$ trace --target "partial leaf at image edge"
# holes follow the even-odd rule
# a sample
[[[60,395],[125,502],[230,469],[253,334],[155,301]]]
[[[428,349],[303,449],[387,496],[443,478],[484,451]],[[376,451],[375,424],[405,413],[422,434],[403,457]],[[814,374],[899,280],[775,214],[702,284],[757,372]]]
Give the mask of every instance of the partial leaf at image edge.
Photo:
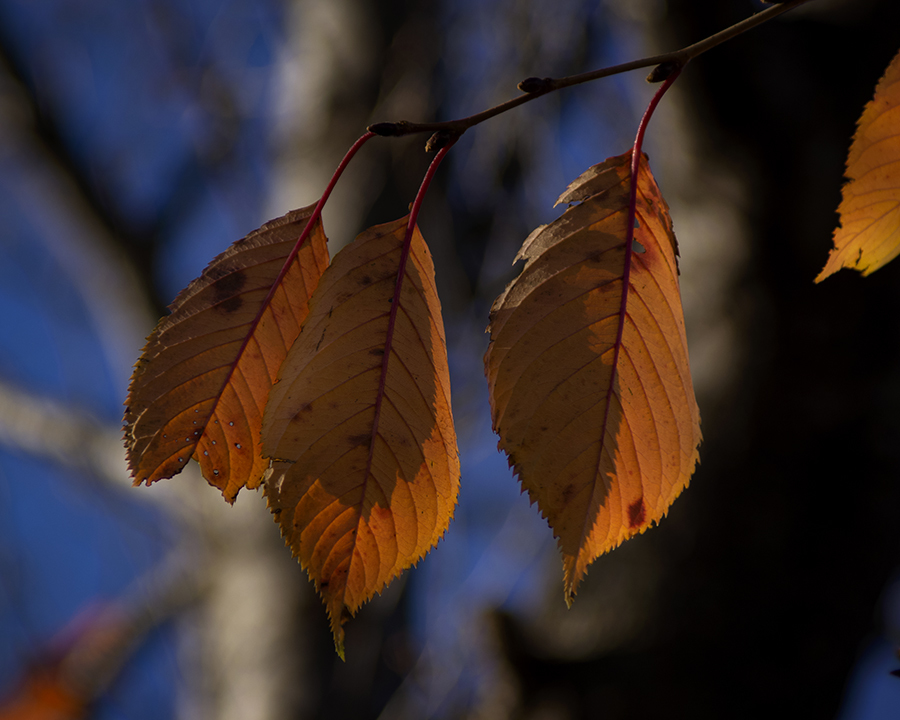
[[[524,243],[517,258],[527,261],[522,271],[492,306],[490,329],[491,339],[485,359],[494,428],[520,481],[551,526],[562,550],[566,600],[570,602],[591,561],[660,520],[688,483],[697,462],[701,437],[698,411],[691,380],[678,279],[677,248],[667,208],[643,155],[639,171],[634,239],[642,248],[626,249],[631,170],[629,152],[589,169],[567,189],[560,202],[577,203],[551,224],[537,229]]]
[[[455,508],[459,486],[459,460],[452,416],[446,344],[431,255],[418,229],[413,232],[405,269],[398,283],[407,222],[406,218],[367,230],[334,257],[310,303],[310,313],[299,338],[289,352],[270,395],[263,427],[263,454],[273,460],[265,482],[265,495],[286,542],[316,585],[327,608],[338,652],[343,658],[344,622],[402,571],[416,564],[445,534]]]
[[[834,234],[834,246],[822,271],[815,279],[817,283],[843,268],[857,269],[865,276],[882,267],[900,254],[900,52],[894,58],[876,87],[874,97],[865,107],[849,150],[845,175],[849,181],[842,188],[842,200],[839,206],[840,223]]]
[[[148,484],[180,472],[192,456],[199,461],[203,476],[232,503],[242,487],[257,488],[267,465],[260,454],[260,433],[265,402],[284,357],[297,336],[308,311],[308,301],[328,263],[327,241],[320,222],[316,223],[296,255],[292,254],[314,208],[310,206],[272,221],[232,244],[180,293],[148,339],[131,380],[124,422],[128,464],[136,484]]]

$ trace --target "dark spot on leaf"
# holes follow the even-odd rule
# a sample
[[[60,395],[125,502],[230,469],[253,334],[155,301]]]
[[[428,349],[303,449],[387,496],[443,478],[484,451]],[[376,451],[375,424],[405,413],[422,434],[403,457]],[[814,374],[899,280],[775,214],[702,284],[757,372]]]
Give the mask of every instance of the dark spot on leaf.
[[[226,264],[211,267],[207,269],[205,274],[213,281],[216,281],[232,273],[235,269],[234,267]]]
[[[328,587],[329,583],[329,581],[325,580],[320,583],[319,587],[324,590],[325,589]]]
[[[371,441],[371,435],[367,434],[361,434],[359,435],[351,436],[348,440],[352,446],[359,446],[368,445]]]
[[[374,356],[383,356],[385,351],[383,347],[377,347],[370,349],[369,354],[373,355]]]
[[[564,504],[568,504],[571,500],[575,492],[575,488],[574,484],[568,484],[564,489],[562,493],[562,500]]]
[[[246,282],[246,274],[242,271],[236,271],[224,276],[217,280],[213,285],[213,302],[226,312],[232,312],[237,309],[243,304],[243,300],[237,296],[245,286]]]
[[[639,526],[645,522],[646,510],[642,497],[628,506],[629,527],[634,528]]]
[[[370,276],[366,275],[360,279],[360,284],[363,285],[369,285],[372,283],[372,279]]]
[[[216,308],[226,313],[232,313],[238,310],[242,306],[243,302],[242,298],[239,296],[235,296],[216,304]]]

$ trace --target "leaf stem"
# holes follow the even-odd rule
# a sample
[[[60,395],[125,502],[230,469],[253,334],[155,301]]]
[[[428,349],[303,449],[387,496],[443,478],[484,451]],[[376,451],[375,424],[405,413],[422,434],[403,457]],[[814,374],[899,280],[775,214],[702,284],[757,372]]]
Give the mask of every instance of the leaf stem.
[[[636,216],[636,205],[639,171],[642,154],[642,145],[646,129],[653,114],[662,97],[671,86],[680,74],[682,68],[678,68],[668,76],[651,100],[641,119],[632,150],[630,169],[630,190],[625,242],[625,265],[623,275],[623,289],[619,316],[620,318],[615,345],[615,351],[613,361],[613,380],[615,377],[619,353],[622,343],[626,310],[629,291],[630,273],[633,262],[633,255],[632,250]]]
[[[630,277],[634,256],[632,248],[635,228],[637,189],[642,147],[645,132],[653,113],[662,97],[681,73],[682,66],[669,73],[665,80],[650,102],[641,119],[632,150],[630,169],[629,203],[626,224],[624,263],[620,306],[618,316],[618,324],[613,356],[605,410],[601,428],[606,432],[613,397],[615,393],[615,385],[618,374],[618,362],[623,344],[623,340],[630,286]],[[570,605],[575,591],[566,593],[566,602]],[[600,462],[598,458],[598,470]]]
[[[647,77],[650,82],[659,82],[666,79],[669,73],[682,68],[691,60],[714,47],[743,33],[785,12],[806,3],[811,0],[791,0],[768,8],[698,42],[675,51],[632,61],[588,72],[556,79],[550,78],[528,78],[519,83],[519,87],[525,94],[468,117],[449,121],[426,123],[417,123],[404,120],[393,122],[381,122],[370,125],[367,130],[378,135],[390,137],[404,136],[429,132],[448,132],[457,137],[474,126],[542,96],[561,89],[641,68],[655,66],[660,72],[654,71]]]
[[[261,305],[247,332],[231,366],[212,404],[211,417],[231,380],[244,354],[277,290],[281,285],[290,267],[297,256],[301,248],[308,238],[319,217],[334,187],[348,165],[360,148],[370,139],[377,135],[367,131],[352,145],[335,171],[328,185],[308,218],[305,226],[287,257],[278,275],[272,284],[267,295]],[[233,503],[236,496],[229,498],[226,494],[226,499]],[[204,425],[204,435],[206,430]]]
[[[396,322],[405,270],[411,249],[411,244],[419,212],[425,196],[438,167],[455,142],[457,138],[452,136],[440,149],[430,164],[418,191],[411,208],[400,256],[397,277],[386,332],[381,374],[375,405],[372,434],[367,467],[371,467],[374,454],[375,442],[386,385],[386,381],[392,343]]]
[[[370,139],[377,135],[368,130],[350,148],[333,174],[330,181],[309,217],[305,227],[288,256],[279,274],[274,281],[268,294],[264,301],[245,341],[245,345],[269,304],[276,290],[280,285],[288,271],[291,264],[309,235],[316,222],[320,217],[323,209],[333,189],[346,168],[360,148]]]

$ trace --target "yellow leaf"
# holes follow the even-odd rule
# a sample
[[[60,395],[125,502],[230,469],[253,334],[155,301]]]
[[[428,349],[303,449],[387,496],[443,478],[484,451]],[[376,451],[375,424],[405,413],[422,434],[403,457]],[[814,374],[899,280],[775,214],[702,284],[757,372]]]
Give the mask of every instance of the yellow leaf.
[[[272,221],[232,245],[220,255],[172,302],[170,315],[161,320],[149,338],[132,377],[124,420],[128,465],[137,485],[178,474],[192,456],[198,460],[204,477],[232,503],[242,487],[257,488],[268,463],[260,455],[260,431],[266,399],[279,368],[306,317],[309,298],[328,262],[326,239],[319,221],[273,289],[313,209],[312,205]]]
[[[843,268],[856,269],[866,276],[888,263],[900,253],[900,53],[897,54],[877,85],[873,100],[867,104],[861,117],[849,151],[846,174],[848,181],[842,188],[843,199],[839,206],[840,225],[834,232],[834,244],[825,267],[816,278],[817,283]]]
[[[528,261],[520,275],[493,304],[490,328],[491,340],[485,359],[495,429],[516,473],[557,536],[563,557],[566,599],[569,603],[593,559],[660,520],[689,481],[698,458],[699,416],[691,381],[678,282],[677,249],[669,214],[644,157],[640,166],[633,251],[626,251],[630,181],[630,152],[589,169],[570,186],[559,202],[578,202],[553,223],[537,229],[524,243],[517,258]]]
[[[459,483],[459,462],[451,409],[446,345],[431,256],[417,228],[399,285],[398,278],[407,220],[403,219],[367,230],[334,258],[311,302],[309,317],[284,363],[266,409],[263,430],[263,454],[274,459],[264,494],[287,542],[320,591],[329,614],[338,652],[343,656],[343,623],[396,576],[422,558],[445,533],[455,508]]]

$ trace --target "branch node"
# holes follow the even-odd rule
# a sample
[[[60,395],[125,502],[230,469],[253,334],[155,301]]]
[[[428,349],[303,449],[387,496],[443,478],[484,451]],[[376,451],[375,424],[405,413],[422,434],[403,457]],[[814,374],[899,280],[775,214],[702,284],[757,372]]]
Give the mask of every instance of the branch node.
[[[531,94],[545,92],[553,89],[553,78],[547,78],[529,77],[520,82],[517,86],[520,91]]]
[[[388,137],[393,137],[405,135],[409,132],[409,123],[406,121],[400,121],[398,122],[379,122],[368,126],[367,130],[379,136]]]
[[[650,83],[656,83],[663,82],[669,78],[675,71],[680,71],[685,63],[673,60],[664,62],[654,67],[652,71],[646,76],[646,81]]]
[[[439,130],[432,135],[427,142],[425,147],[426,153],[432,153],[440,150],[458,139],[461,133],[448,130]]]

